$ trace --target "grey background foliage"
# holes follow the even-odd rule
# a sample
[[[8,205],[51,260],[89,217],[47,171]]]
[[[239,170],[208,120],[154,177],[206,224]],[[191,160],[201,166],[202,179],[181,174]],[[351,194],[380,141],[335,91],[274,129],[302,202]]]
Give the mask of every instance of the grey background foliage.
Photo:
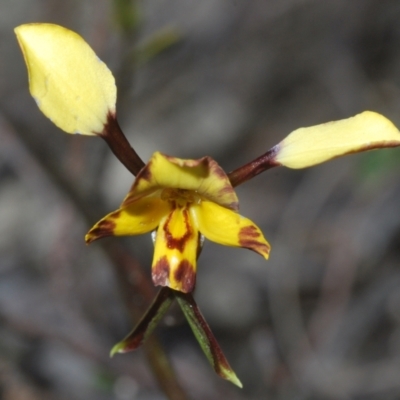
[[[64,135],[40,114],[28,93],[26,71],[12,28],[26,22],[55,22],[81,33],[116,75],[119,93],[119,120],[132,145],[145,160],[156,150],[187,159],[210,155],[229,171],[261,154],[298,127],[344,118],[367,109],[381,112],[400,127],[400,3],[395,0],[145,0],[137,3],[139,23],[135,31],[124,31],[111,0],[0,0],[0,397],[9,400],[58,399],[163,399],[140,351],[108,360],[108,350],[131,329],[111,265],[96,243],[86,248],[82,238],[89,227],[64,189],[66,181],[90,204],[105,203],[109,212],[118,207],[133,180],[100,140]],[[306,170],[273,169],[238,188],[242,213],[260,225],[273,248],[268,263],[252,252],[221,247],[207,241],[199,262],[196,300],[245,387],[241,391],[216,377],[205,361],[179,311],[173,308],[158,330],[182,384],[192,399],[350,399],[398,399],[400,395],[400,209],[400,150],[395,149],[343,158]],[[150,273],[152,247],[149,236],[123,239]],[[149,46],[155,38],[176,37],[176,43],[152,55]]]

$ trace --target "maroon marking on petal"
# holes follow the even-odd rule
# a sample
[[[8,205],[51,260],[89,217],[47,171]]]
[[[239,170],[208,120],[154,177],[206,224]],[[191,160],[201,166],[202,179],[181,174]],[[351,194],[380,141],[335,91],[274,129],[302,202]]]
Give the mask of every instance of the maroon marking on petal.
[[[209,169],[208,166],[210,162],[211,158],[207,156],[199,159],[194,160],[190,159],[179,159],[175,157],[166,155],[167,154],[163,154],[163,155],[167,160],[176,165],[179,165],[183,167],[191,168],[195,168],[201,165],[207,166],[206,167],[207,171]]]
[[[188,210],[185,208],[183,212],[186,231],[182,237],[176,238],[174,237],[169,229],[169,224],[173,213],[176,209],[176,205],[173,211],[169,215],[163,227],[167,243],[167,247],[170,249],[176,249],[182,253],[188,240],[190,239],[193,233],[192,228],[190,224]]]
[[[88,238],[86,241],[87,245],[94,241],[104,237],[111,236],[112,236],[116,227],[116,223],[113,221],[109,219],[101,221],[100,221],[94,229],[90,230],[88,234]],[[120,214],[120,211],[118,211],[113,214],[113,218],[118,218]]]
[[[214,162],[212,162],[208,163],[210,164],[211,173],[214,174],[220,178],[220,179],[228,181],[228,178],[226,173],[214,160],[210,160]]]
[[[167,257],[163,256],[152,268],[152,278],[154,285],[159,286],[168,286],[169,284],[169,278],[170,268]]]
[[[218,191],[220,196],[232,195],[233,194],[236,198],[235,192],[233,188],[230,184],[228,184]],[[230,209],[234,211],[238,211],[239,209],[239,202],[237,201],[233,201],[232,203],[226,204],[218,203],[221,205]]]
[[[257,229],[256,227],[252,226],[245,226],[247,227],[243,227],[240,231],[239,236],[242,237],[242,236],[248,238],[256,238],[260,236],[260,234]]]
[[[368,151],[376,149],[386,148],[399,147],[400,143],[396,141],[382,141],[382,142],[370,144],[371,145],[364,145],[355,150],[352,150],[341,155],[334,157],[335,158],[341,157],[343,155],[348,155],[361,152]]]
[[[195,285],[196,281],[196,274],[194,268],[187,260],[182,260],[174,272],[174,276],[175,280],[181,284],[182,290],[183,292],[188,293],[194,290]]]
[[[152,177],[152,173],[151,171],[152,165],[151,167],[152,161],[149,161],[147,165],[138,173],[137,178],[137,182],[139,179],[143,179],[147,181],[150,181]]]
[[[261,243],[256,239],[262,235],[258,232],[256,227],[252,226],[248,226],[241,229],[239,233],[239,242],[240,246],[254,251],[260,254],[269,253],[270,248],[267,244]]]
[[[230,184],[226,184],[226,186],[225,186],[219,190],[219,192],[222,196],[223,195],[234,193],[235,193],[233,188]]]

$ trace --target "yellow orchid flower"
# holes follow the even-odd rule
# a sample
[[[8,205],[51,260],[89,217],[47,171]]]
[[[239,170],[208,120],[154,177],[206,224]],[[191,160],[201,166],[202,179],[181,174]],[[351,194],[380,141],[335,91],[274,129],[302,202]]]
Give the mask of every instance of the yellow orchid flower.
[[[155,285],[168,286],[172,289],[188,293],[194,289],[196,278],[196,262],[202,234],[208,239],[223,245],[247,248],[258,253],[267,260],[270,248],[261,231],[251,220],[238,215],[238,199],[227,176],[220,166],[208,156],[197,160],[184,160],[167,156],[156,152],[145,167],[140,171],[129,193],[118,210],[108,215],[98,222],[86,235],[86,242],[88,243],[105,236],[135,235],[150,232],[156,229],[154,256],[152,266],[152,277]]]
[[[400,142],[400,134],[396,127],[382,115],[368,111],[346,119],[295,130],[265,154],[232,172],[227,176],[214,160],[207,157],[197,160],[182,160],[155,153],[146,166],[130,146],[118,125],[115,108],[116,96],[115,82],[111,72],[98,58],[88,44],[76,33],[60,26],[51,24],[25,24],[15,29],[28,69],[31,93],[43,113],[65,132],[100,136],[105,139],[115,154],[133,174],[138,174],[133,187],[119,209],[99,221],[86,236],[87,243],[107,235],[135,235],[157,230],[153,263],[153,280],[156,285],[169,286],[174,289],[186,292],[193,290],[195,284],[196,260],[202,236],[221,244],[249,248],[268,258],[269,246],[258,227],[238,214],[238,201],[232,187],[242,183],[269,168],[281,165],[290,168],[305,168],[347,154],[378,148],[398,146]]]
[[[131,351],[136,348],[147,338],[175,298],[178,302],[209,362],[220,376],[241,387],[241,383],[229,365],[190,293],[195,288],[197,259],[204,237],[223,245],[247,248],[268,259],[270,247],[259,228],[251,220],[238,215],[238,199],[232,188],[273,167],[306,168],[348,154],[374,149],[400,146],[400,133],[390,120],[375,112],[367,111],[350,118],[295,130],[264,154],[227,175],[216,162],[209,157],[193,160],[182,160],[155,152],[146,166],[131,147],[119,126],[116,117],[116,90],[114,78],[104,63],[100,61],[88,44],[76,33],[54,24],[27,24],[19,26],[15,30],[28,70],[30,91],[42,112],[65,132],[99,136],[104,139],[117,157],[137,178],[119,209],[109,214],[94,225],[85,237],[87,244],[104,236],[134,235],[154,232],[155,251],[152,266],[152,276],[154,284],[163,286],[152,305],[130,334],[114,346],[111,353]]]

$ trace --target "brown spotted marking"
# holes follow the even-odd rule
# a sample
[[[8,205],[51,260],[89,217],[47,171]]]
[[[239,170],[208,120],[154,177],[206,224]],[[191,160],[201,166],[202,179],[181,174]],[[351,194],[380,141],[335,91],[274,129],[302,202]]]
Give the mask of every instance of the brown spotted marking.
[[[153,283],[157,286],[168,286],[169,284],[169,278],[170,268],[167,257],[165,255],[161,258],[153,265],[152,270],[152,277]]]
[[[104,237],[111,236],[112,236],[116,227],[116,223],[112,219],[117,219],[120,215],[120,211],[116,211],[116,212],[112,214],[112,218],[108,218],[104,220],[101,220],[94,228],[89,231],[86,237],[86,243],[89,244],[94,241]]]
[[[178,238],[174,237],[172,233],[170,232],[169,228],[169,224],[172,217],[174,210],[170,213],[163,227],[168,249],[176,249],[182,253],[185,247],[187,242],[192,237],[193,231],[189,219],[188,209],[183,209],[184,220],[186,229],[186,231],[184,235]],[[174,209],[176,209],[176,205],[174,205]]]
[[[239,209],[239,202],[237,199],[236,194],[233,188],[230,184],[228,184],[219,190],[219,194],[221,197],[225,197],[229,194],[231,196],[231,200],[235,198],[235,201],[231,201],[230,203],[226,204],[217,203],[234,211],[238,211]]]
[[[262,255],[270,253],[269,252],[271,248],[267,245],[256,240],[262,235],[255,226],[246,226],[241,229],[239,233],[239,242],[240,246],[254,251]]]
[[[214,174],[220,178],[220,179],[228,181],[228,179],[227,175],[223,169],[219,166],[217,162],[211,159],[209,163],[210,171],[211,169],[211,174]]]
[[[183,292],[188,293],[194,290],[196,279],[196,275],[194,267],[186,260],[182,260],[174,272],[174,277],[176,281],[180,284]]]
[[[137,176],[137,180],[139,179],[143,179],[147,181],[150,181],[152,177],[152,171],[151,173],[152,165],[152,161],[150,160],[145,167],[141,170]]]

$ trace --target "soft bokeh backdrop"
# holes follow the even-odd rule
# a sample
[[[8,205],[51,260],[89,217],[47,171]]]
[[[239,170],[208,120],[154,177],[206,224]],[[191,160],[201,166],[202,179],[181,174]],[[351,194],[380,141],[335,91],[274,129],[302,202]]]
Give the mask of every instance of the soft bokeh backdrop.
[[[26,70],[12,28],[26,22],[53,22],[80,32],[116,75],[119,93],[118,115],[123,130],[144,161],[156,150],[187,159],[210,155],[229,171],[263,153],[294,129],[346,117],[368,109],[383,113],[400,127],[400,3],[395,0],[113,0],[0,0],[0,398],[7,400],[65,399],[88,400],[165,399],[151,374],[142,350],[108,360],[109,348],[132,328],[112,265],[97,242],[86,248],[82,237],[91,225],[83,216],[85,209],[102,205],[108,212],[117,208],[133,180],[100,139],[66,136],[44,118],[29,95]],[[242,213],[259,224],[272,246],[270,262],[245,250],[225,248],[207,242],[199,263],[197,301],[244,386],[242,391],[219,379],[209,367],[179,310],[173,307],[157,331],[171,359],[181,383],[191,399],[317,400],[399,399],[400,393],[400,148],[342,158],[308,170],[273,169],[238,188]],[[121,239],[140,261],[149,277],[152,248],[150,236]]]

